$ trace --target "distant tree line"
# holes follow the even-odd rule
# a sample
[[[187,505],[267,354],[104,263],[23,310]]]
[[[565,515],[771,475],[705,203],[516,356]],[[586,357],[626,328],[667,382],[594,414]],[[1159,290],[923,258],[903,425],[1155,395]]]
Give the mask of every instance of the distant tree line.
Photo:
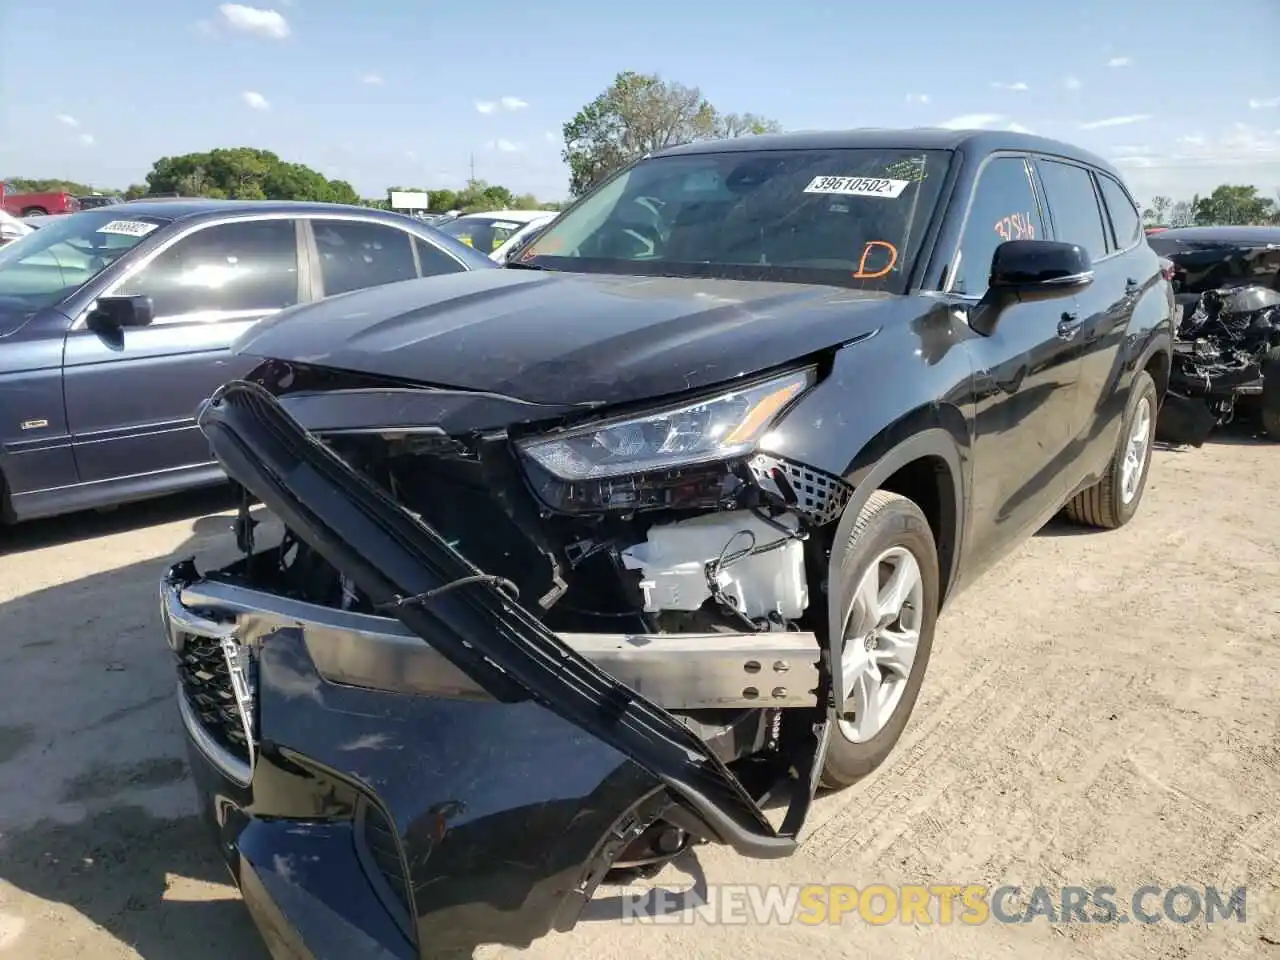
[[[612,83],[563,126],[563,159],[570,170],[569,194],[576,198],[627,164],[651,152],[685,142],[779,132],[778,122],[750,113],[727,113],[716,108],[699,90],[652,75],[623,70]],[[18,191],[64,190],[81,195],[97,192],[132,199],[154,193],[225,198],[325,201],[388,208],[388,198],[361,198],[347,181],[329,178],[302,164],[285,161],[270,151],[246,147],[232,147],[157,159],[144,182],[122,190],[94,189],[85,184],[55,179],[10,178],[9,183]],[[1155,196],[1142,215],[1148,225],[1280,224],[1280,192],[1275,200],[1261,195],[1257,187],[1223,184],[1207,195],[1176,201],[1167,196]],[[459,189],[428,190],[431,212],[476,212],[499,209],[559,209],[566,204],[541,202],[531,194],[515,195],[508,187],[472,179]],[[419,190],[397,186],[387,190]]]
[[[1253,186],[1224,184],[1217,187],[1207,196],[1196,195],[1190,200],[1175,201],[1167,196],[1155,196],[1143,212],[1144,222],[1149,226],[1179,227],[1184,226],[1245,225],[1280,225],[1280,190],[1275,199],[1260,195],[1258,188]]]

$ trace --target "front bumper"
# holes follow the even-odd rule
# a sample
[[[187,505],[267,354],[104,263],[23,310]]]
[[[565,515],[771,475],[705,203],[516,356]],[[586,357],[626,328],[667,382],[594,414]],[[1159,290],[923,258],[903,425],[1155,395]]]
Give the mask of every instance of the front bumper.
[[[812,798],[824,724],[816,722],[798,748],[788,785],[791,802],[783,827],[775,831],[752,794],[725,765],[726,755],[664,708],[806,706],[818,717],[817,640],[810,635],[755,635],[736,645],[700,645],[719,667],[673,670],[673,661],[649,652],[655,638],[558,637],[490,583],[448,589],[480,572],[309,436],[260,387],[231,383],[202,411],[201,426],[227,472],[396,619],[329,610],[246,589],[229,578],[201,579],[190,562],[174,568],[163,585],[162,610],[182,681],[179,700],[204,808],[254,916],[276,956],[393,957],[468,952],[481,943],[524,945],[552,930],[569,928],[620,851],[659,818],[758,858],[789,855]]]

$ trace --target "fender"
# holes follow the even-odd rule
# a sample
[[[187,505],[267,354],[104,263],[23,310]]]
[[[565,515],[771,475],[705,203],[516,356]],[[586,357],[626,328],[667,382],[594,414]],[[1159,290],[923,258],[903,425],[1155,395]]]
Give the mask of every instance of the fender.
[[[965,510],[968,488],[967,457],[963,457],[952,433],[942,427],[929,427],[900,442],[870,463],[850,473],[845,479],[853,486],[853,492],[835,531],[833,544],[847,540],[851,534],[860,512],[872,493],[901,468],[914,461],[927,457],[938,457],[944,462],[952,477],[953,500],[950,521],[953,525],[951,558],[942,574],[942,596],[946,596],[949,588],[955,580],[962,549]],[[843,703],[849,693],[843,689],[843,677],[833,668],[840,662],[843,612],[833,604],[828,604],[827,656],[834,704]],[[867,445],[867,449],[874,449],[878,438]]]

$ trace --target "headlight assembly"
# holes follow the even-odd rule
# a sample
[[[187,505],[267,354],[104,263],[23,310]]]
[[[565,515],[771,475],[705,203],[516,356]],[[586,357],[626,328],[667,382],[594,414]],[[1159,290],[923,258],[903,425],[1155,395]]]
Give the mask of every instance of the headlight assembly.
[[[599,422],[553,435],[519,441],[517,446],[524,455],[561,482],[597,481],[732,459],[752,452],[782,410],[816,381],[816,370],[807,368],[680,406],[618,420]]]

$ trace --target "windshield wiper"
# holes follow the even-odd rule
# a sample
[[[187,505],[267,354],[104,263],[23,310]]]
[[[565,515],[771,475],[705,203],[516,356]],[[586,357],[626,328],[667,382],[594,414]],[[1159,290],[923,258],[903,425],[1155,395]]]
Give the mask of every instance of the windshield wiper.
[[[506,268],[545,271],[550,268],[529,262],[521,262],[509,260],[502,265]]]

